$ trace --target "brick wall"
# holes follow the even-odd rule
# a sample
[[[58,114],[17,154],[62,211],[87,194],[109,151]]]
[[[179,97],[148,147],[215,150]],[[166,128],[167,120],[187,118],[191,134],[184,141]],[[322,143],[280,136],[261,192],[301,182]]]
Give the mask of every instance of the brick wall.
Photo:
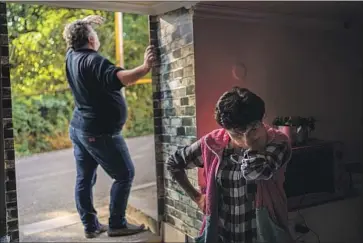
[[[1,166],[5,166],[5,185],[6,193],[5,198],[7,214],[6,222],[7,222],[8,233],[11,241],[18,241],[19,237],[18,224],[17,199],[16,189],[15,166],[15,157],[13,135],[11,93],[10,83],[9,60],[8,35],[7,34],[6,6],[4,2],[0,2],[0,41],[1,55],[0,66],[1,72],[0,76],[2,83],[2,92],[0,96],[2,100],[2,113],[3,117],[0,117],[3,121],[3,127],[0,133],[4,135],[4,160],[1,157],[0,162],[5,161],[5,165],[0,165]]]
[[[153,68],[152,74],[154,109],[155,137],[155,146],[157,169],[157,175],[159,215],[159,219],[172,225],[177,229],[191,236],[196,236],[201,226],[201,214],[198,210],[196,204],[187,196],[183,192],[170,178],[169,174],[165,170],[165,162],[169,155],[179,147],[190,144],[196,140],[195,84],[194,67],[193,19],[193,11],[182,8],[159,16],[151,16],[149,20],[150,24],[150,35],[151,43],[158,47],[159,55],[158,65]],[[197,170],[188,171],[188,176],[192,183],[197,187]]]

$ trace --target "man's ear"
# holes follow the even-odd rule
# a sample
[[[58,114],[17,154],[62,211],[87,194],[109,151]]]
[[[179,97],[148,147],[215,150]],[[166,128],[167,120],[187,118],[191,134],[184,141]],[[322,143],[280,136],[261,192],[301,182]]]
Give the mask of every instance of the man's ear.
[[[91,44],[95,43],[95,39],[93,35],[90,35],[88,38],[89,43],[91,43]]]

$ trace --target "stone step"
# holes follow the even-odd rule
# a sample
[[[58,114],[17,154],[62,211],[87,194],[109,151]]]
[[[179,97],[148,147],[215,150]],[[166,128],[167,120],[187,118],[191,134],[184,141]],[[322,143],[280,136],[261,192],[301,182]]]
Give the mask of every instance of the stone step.
[[[36,225],[38,230],[20,228],[20,242],[86,242],[84,241],[96,242],[161,242],[161,237],[158,236],[157,211],[156,185],[150,185],[150,186],[132,191],[129,200],[129,204],[127,208],[127,218],[130,223],[137,224],[144,224],[148,229],[148,231],[135,235],[122,237],[113,237],[111,238],[104,234],[97,238],[93,239],[86,239],[84,236],[83,227],[79,220],[77,213],[71,217],[68,217],[67,225],[66,226],[62,220],[63,225],[57,226],[55,222],[50,225]],[[97,209],[100,222],[107,224],[108,220],[108,204],[103,207]],[[22,232],[27,232],[27,234],[22,234]]]
[[[21,237],[21,242],[119,242],[123,243],[136,242],[147,242],[160,243],[162,238],[158,236],[149,231],[144,232],[139,234],[129,236],[117,237],[108,237],[106,233],[99,236],[99,237],[92,239],[86,239],[84,236],[83,227],[81,223],[75,224],[59,228],[25,236]],[[107,222],[107,217],[100,218],[100,222]]]
[[[152,185],[152,186],[145,188],[137,190],[132,191],[129,200],[129,204],[127,208],[127,218],[130,222],[138,224],[145,224],[146,228],[147,226],[152,233],[158,234],[157,217],[158,217],[157,206],[157,198],[156,185]]]

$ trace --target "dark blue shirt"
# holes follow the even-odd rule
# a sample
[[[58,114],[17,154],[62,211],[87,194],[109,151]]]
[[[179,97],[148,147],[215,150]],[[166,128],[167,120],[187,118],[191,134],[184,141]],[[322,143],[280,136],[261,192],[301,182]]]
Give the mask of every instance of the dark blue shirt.
[[[116,66],[107,59],[98,54],[96,51],[89,49],[79,49],[77,50],[69,49],[66,55],[66,70],[67,78],[75,100],[75,107],[71,124],[74,128],[87,132],[95,134],[113,134],[121,131],[127,117],[127,108],[125,100],[120,91],[124,87],[117,76],[117,72],[124,69]]]

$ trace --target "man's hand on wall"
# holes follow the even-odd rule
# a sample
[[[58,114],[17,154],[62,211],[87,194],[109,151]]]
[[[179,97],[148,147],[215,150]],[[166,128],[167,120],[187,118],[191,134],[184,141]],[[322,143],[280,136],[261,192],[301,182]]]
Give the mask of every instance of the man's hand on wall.
[[[156,56],[155,57],[154,46],[148,46],[145,51],[144,56],[144,63],[138,67],[135,68],[131,70],[122,70],[117,73],[117,76],[120,81],[126,86],[132,84],[133,84],[138,80],[147,74],[150,70],[152,66]]]
[[[144,67],[148,70],[150,70],[156,58],[155,54],[155,50],[154,46],[151,45],[147,47],[144,54]]]
[[[88,16],[81,20],[83,20],[83,21],[88,23],[89,24],[95,24],[99,25],[103,24],[104,20],[105,20],[102,16],[96,15],[92,15]]]

